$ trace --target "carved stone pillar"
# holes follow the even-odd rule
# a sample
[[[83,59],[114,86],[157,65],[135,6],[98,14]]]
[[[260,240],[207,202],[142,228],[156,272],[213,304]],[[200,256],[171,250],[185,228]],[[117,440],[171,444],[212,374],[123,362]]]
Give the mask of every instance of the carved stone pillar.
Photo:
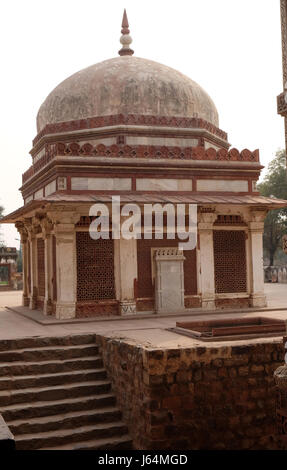
[[[266,297],[264,293],[264,282],[263,259],[263,242],[264,220],[267,211],[263,210],[251,211],[251,219],[248,224],[249,256],[250,264],[249,268],[250,272],[249,278],[251,283],[250,290],[251,294],[250,299],[250,306],[255,307],[264,307],[267,305],[266,301]]]
[[[119,302],[119,311],[120,315],[136,314],[136,302],[134,289],[135,281],[137,278],[137,239],[132,239],[128,240],[124,239],[114,239],[114,252],[115,260],[114,265],[115,273],[116,295]]]
[[[52,286],[53,276],[53,264],[52,241],[52,237],[51,232],[53,225],[49,219],[44,219],[41,223],[45,246],[45,250],[44,254],[45,258],[45,292],[44,307],[43,311],[44,315],[50,315],[52,312],[53,284]]]
[[[38,285],[37,272],[37,247],[36,230],[34,226],[29,228],[28,236],[30,245],[30,274],[31,290],[29,302],[29,308],[33,310],[37,308]]]
[[[29,244],[27,231],[25,228],[23,223],[16,223],[16,227],[19,233],[21,238],[22,254],[22,260],[23,282],[23,288],[22,305],[26,307],[30,306],[29,305],[29,297],[28,280],[29,271],[28,248],[28,242]]]
[[[56,318],[63,319],[74,318],[76,315],[76,275],[75,230],[74,224],[57,224],[55,229],[56,243],[56,255],[57,265],[56,269],[57,275],[57,291],[56,314]]]
[[[23,290],[22,305],[27,307],[28,305],[29,307],[28,286],[28,239],[27,234],[23,234],[22,236],[21,234],[22,252],[22,259],[23,279]]]
[[[80,220],[80,215],[76,212],[75,208],[68,208],[64,207],[54,211],[48,212],[47,216],[54,225],[54,233],[56,240],[56,278],[57,288],[56,319],[67,319],[76,317],[76,298],[77,280],[76,257],[76,239],[75,224]],[[52,247],[48,253],[52,252]]]
[[[160,313],[167,312],[175,312],[184,310],[184,274],[183,265],[185,258],[182,251],[177,248],[162,248],[155,251],[156,276],[155,281],[155,304],[156,312]]]
[[[201,212],[200,217],[200,221],[198,224],[198,230],[200,246],[201,283],[202,305],[202,309],[215,309],[215,281],[214,258],[213,235],[213,225],[217,217],[213,210],[209,212]]]

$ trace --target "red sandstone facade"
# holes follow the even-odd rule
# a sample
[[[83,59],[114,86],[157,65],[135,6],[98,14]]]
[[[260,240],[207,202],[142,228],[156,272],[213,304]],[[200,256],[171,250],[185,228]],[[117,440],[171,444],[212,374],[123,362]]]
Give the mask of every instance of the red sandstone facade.
[[[51,93],[41,107],[37,117],[38,131],[31,151],[32,165],[23,175],[22,193],[24,201],[23,207],[6,217],[3,222],[15,223],[22,237],[24,260],[24,292],[23,303],[33,309],[43,309],[44,313],[64,318],[111,314],[115,315],[155,310],[155,277],[154,250],[177,248],[178,240],[143,240],[92,240],[89,235],[89,227],[92,219],[89,215],[90,206],[96,202],[106,203],[110,208],[112,195],[120,195],[122,202],[135,202],[142,208],[145,203],[175,203],[196,204],[198,208],[198,241],[196,249],[184,252],[183,274],[184,278],[184,307],[209,309],[231,307],[265,306],[262,263],[262,235],[264,217],[269,209],[285,206],[286,202],[261,197],[256,188],[261,169],[258,150],[238,150],[230,147],[226,133],[218,128],[218,113],[212,100],[200,86],[178,72],[154,62],[132,57],[129,45],[131,41],[125,24],[120,56],[88,68],[67,79]]]

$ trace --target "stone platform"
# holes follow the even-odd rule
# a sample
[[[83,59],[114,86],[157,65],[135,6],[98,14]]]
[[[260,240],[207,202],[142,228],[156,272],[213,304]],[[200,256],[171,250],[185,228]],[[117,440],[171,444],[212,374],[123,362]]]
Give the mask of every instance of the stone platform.
[[[268,307],[264,309],[232,310],[225,310],[213,312],[207,312],[197,309],[183,313],[165,315],[153,314],[148,315],[142,313],[123,317],[115,316],[61,321],[45,316],[40,311],[32,311],[19,306],[21,302],[21,292],[17,291],[0,293],[0,340],[19,337],[34,336],[47,336],[91,332],[97,333],[101,332],[114,333],[129,332],[128,338],[140,342],[154,337],[153,348],[166,343],[172,346],[190,344],[191,339],[185,338],[165,330],[175,326],[176,321],[186,321],[190,315],[193,320],[205,319],[226,318],[233,316],[240,318],[248,316],[262,315],[287,320],[287,290],[285,285],[267,284],[265,287],[268,300]],[[15,308],[18,303],[17,313],[7,309]]]
[[[164,316],[157,315],[132,318],[103,319],[78,323],[42,324],[2,307],[0,311],[0,341],[14,338],[56,337],[79,334],[93,334],[109,376],[125,421],[131,430],[136,449],[280,449],[276,434],[274,370],[284,362],[284,348],[282,338],[259,338],[246,340],[203,343],[196,339],[182,336],[167,330],[178,321],[188,319],[188,315]],[[237,312],[232,313],[222,312],[218,314],[204,313],[192,315],[192,319],[205,319],[258,316],[258,312]],[[281,304],[277,309],[261,312],[260,316],[287,319],[287,311]],[[6,305],[15,303],[15,296],[6,300]]]

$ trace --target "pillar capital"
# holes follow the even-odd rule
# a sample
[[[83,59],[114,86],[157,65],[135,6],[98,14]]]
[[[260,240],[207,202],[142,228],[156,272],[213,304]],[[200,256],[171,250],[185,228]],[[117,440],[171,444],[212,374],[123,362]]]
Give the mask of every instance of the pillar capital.
[[[246,221],[250,223],[251,222],[263,222],[264,224],[264,220],[268,212],[268,208],[264,206],[259,206],[261,207],[251,207],[249,210],[249,212],[246,217]]]
[[[28,237],[29,241],[31,241],[35,239],[36,237],[36,235],[38,231],[35,226],[30,225],[32,226],[27,227]]]
[[[217,218],[217,214],[215,213],[215,209],[211,208],[200,208],[200,210],[198,216],[198,229],[201,230],[212,230],[214,222],[215,222]]]
[[[81,215],[80,213],[76,212],[73,210],[64,210],[66,209],[60,210],[61,209],[53,211],[47,213],[47,215],[50,221],[56,226],[60,224],[61,225],[74,225],[79,222]]]
[[[54,233],[58,242],[61,238],[61,243],[73,241],[74,237],[75,229],[75,225],[73,224],[56,224],[54,229]]]
[[[49,218],[45,217],[47,218],[43,218],[40,223],[42,230],[42,231],[44,238],[46,238],[50,236],[53,229],[53,225],[52,221]]]
[[[29,241],[30,241],[36,237],[37,233],[39,233],[39,228],[41,229],[39,221],[39,219],[35,218],[31,219],[28,219],[30,220],[25,222],[25,227],[28,235]]]
[[[213,230],[213,222],[199,222],[198,225],[198,231],[201,232],[205,231],[212,232]]]
[[[20,222],[16,222],[15,226],[17,230],[20,235],[22,244],[27,243],[28,239],[28,233],[26,228],[23,222],[19,221]]]
[[[248,227],[250,232],[254,232],[263,233],[264,229],[264,221],[258,221],[260,222],[255,221],[251,221],[248,223]]]

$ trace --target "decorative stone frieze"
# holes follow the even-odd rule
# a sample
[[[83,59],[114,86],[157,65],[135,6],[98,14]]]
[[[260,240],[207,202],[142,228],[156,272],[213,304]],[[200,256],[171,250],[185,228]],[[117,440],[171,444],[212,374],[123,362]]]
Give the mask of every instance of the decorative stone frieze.
[[[190,147],[175,147],[147,145],[124,145],[114,144],[109,146],[104,144],[93,145],[87,142],[83,144],[76,142],[69,143],[61,142],[57,142],[52,144],[47,144],[45,154],[30,167],[22,176],[23,184],[52,160],[58,156],[78,156],[126,158],[161,159],[197,160],[216,161],[259,162],[259,150],[251,151],[245,149],[240,152],[236,149],[229,150],[224,148],[217,150],[213,148],[206,149],[200,146]]]
[[[163,127],[186,128],[190,128],[205,129],[214,134],[222,139],[227,141],[227,133],[201,118],[174,117],[150,115],[122,114],[117,114],[119,115],[101,116],[64,122],[55,123],[46,125],[45,128],[40,131],[33,141],[34,146],[47,134],[61,133],[86,129],[92,129],[120,125],[158,126]]]
[[[119,302],[119,311],[120,315],[125,315],[136,314],[136,304],[135,300],[123,300]]]

